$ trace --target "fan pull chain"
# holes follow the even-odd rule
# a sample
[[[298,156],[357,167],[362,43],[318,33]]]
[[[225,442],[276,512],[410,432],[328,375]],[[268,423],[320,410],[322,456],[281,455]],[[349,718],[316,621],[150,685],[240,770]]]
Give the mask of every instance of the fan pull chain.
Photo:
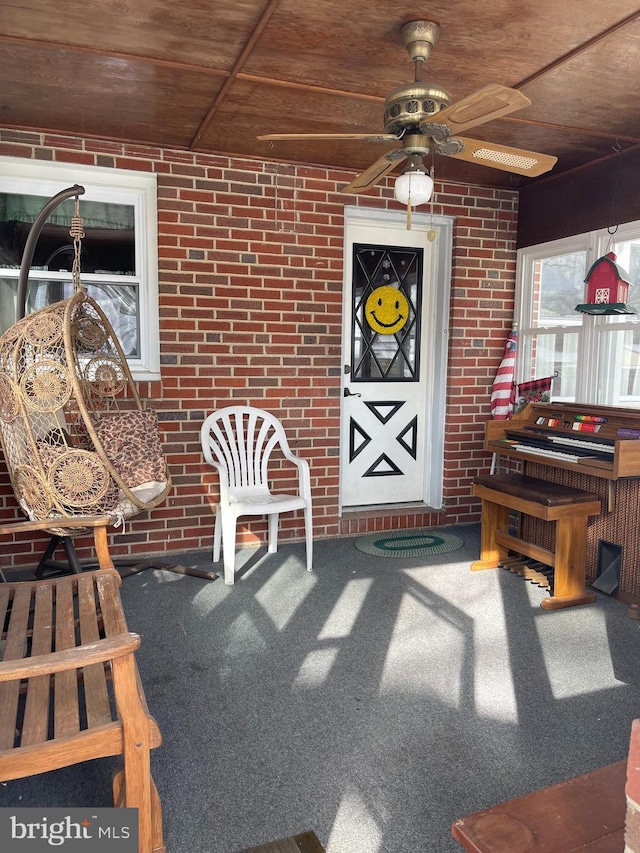
[[[75,293],[84,289],[80,280],[82,240],[85,236],[83,219],[81,217],[79,211],[79,197],[75,196],[75,208],[74,215],[71,220],[71,224],[69,233],[73,240],[74,252],[74,256],[72,268],[72,279]]]
[[[433,161],[436,153],[432,151],[432,164],[430,170],[430,175],[434,183],[434,188],[432,192],[430,203],[430,220],[429,229],[427,232],[427,239],[429,242],[433,242],[437,235],[436,231],[433,226],[433,211],[434,207],[435,185],[435,168]]]

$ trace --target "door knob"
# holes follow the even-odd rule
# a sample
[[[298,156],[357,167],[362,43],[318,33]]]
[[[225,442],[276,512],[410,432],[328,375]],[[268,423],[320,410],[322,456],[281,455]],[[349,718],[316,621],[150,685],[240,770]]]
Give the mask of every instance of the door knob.
[[[343,395],[345,398],[348,397],[359,397],[363,396],[361,394],[356,392],[356,393],[350,391],[350,389],[345,387],[343,391]]]

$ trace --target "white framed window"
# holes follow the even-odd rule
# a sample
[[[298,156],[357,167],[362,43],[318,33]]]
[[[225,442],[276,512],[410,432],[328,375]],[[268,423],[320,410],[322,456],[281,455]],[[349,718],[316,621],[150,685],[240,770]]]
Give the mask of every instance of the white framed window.
[[[106,314],[120,341],[135,379],[149,381],[160,378],[157,245],[157,177],[153,173],[0,157],[0,334],[14,323],[18,315],[17,294],[23,250],[31,225],[50,198],[79,183],[86,191],[81,195],[79,211],[84,223],[85,237],[82,242],[81,283]],[[74,198],[62,202],[51,212],[36,243],[30,270],[25,309],[27,313],[72,295],[73,240],[69,236],[70,221],[74,213]]]
[[[587,303],[587,285],[585,280],[594,261],[613,251],[620,276],[631,285],[626,303],[633,311],[640,312],[640,221],[618,226],[614,233],[602,229],[518,250],[516,311],[515,318],[518,324],[518,344],[515,381],[519,383],[554,375],[553,400],[640,408],[640,313],[590,314],[576,311],[576,306]]]

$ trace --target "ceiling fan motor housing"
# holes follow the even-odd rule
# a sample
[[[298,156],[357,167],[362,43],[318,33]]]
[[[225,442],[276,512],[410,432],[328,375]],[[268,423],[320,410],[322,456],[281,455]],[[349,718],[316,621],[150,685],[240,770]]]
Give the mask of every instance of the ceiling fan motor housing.
[[[447,91],[437,86],[418,82],[414,82],[394,89],[385,100],[384,124],[386,133],[398,134],[408,127],[419,125],[423,121],[431,118],[451,103],[451,98]]]

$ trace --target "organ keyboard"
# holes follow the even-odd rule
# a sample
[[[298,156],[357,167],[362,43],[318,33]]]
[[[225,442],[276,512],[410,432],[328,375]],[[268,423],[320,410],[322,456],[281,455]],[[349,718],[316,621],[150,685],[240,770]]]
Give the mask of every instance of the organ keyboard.
[[[586,473],[609,480],[624,478],[640,477],[640,410],[566,403],[529,403],[525,409],[508,420],[491,421],[486,424],[485,447],[488,451],[523,461],[531,461]]]

